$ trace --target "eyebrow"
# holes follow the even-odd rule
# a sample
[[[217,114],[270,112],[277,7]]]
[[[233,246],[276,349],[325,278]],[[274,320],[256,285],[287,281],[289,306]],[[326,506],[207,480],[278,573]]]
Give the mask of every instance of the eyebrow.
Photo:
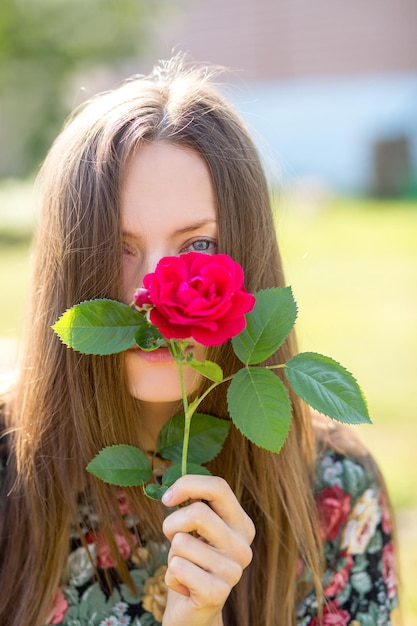
[[[182,235],[193,231],[198,230],[206,226],[215,224],[218,222],[211,218],[203,219],[197,222],[188,225],[183,228],[177,230],[174,234],[177,235]],[[129,231],[123,230],[122,235],[127,238],[135,239],[137,240],[141,238],[140,234],[133,233]]]
[[[216,220],[214,220],[210,218],[211,219],[206,219],[200,220],[200,221],[189,225],[181,229],[177,230],[175,234],[179,234],[180,235],[185,234],[192,231],[197,230],[204,227],[209,225],[216,224]]]

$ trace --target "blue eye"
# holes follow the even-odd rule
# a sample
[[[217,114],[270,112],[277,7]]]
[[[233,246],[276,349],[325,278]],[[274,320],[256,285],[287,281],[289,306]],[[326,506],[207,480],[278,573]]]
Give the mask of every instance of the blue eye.
[[[186,244],[180,253],[184,253],[192,251],[197,252],[212,254],[216,253],[217,247],[217,241],[210,239],[206,239],[200,238],[202,239],[197,239]]]
[[[194,251],[203,252],[209,250],[211,241],[210,243],[208,240],[199,240],[192,243],[191,246],[192,247]]]
[[[204,253],[212,253],[212,254],[216,252],[217,244],[216,240],[206,239],[197,239],[189,244],[186,248],[186,250]]]

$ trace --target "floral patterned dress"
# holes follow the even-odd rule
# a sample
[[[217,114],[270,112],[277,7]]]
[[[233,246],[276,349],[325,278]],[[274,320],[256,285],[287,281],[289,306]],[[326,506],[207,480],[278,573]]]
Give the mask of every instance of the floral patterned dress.
[[[351,457],[328,450],[318,461],[316,475],[316,499],[318,506],[326,569],[323,580],[326,602],[323,607],[323,626],[390,626],[393,609],[397,606],[397,585],[394,566],[394,548],[392,538],[392,530],[386,496],[372,468]],[[313,591],[305,597],[298,607],[297,616],[297,626],[315,626],[319,623],[316,597]],[[299,582],[308,577],[308,573],[300,571]]]
[[[391,624],[391,614],[397,603],[397,589],[394,571],[394,555],[391,528],[386,498],[373,470],[358,459],[327,450],[318,459],[316,475],[316,492],[326,565],[323,583],[326,601],[323,607],[323,626],[387,626]],[[166,545],[150,543],[132,548],[121,533],[114,533],[120,554],[126,561],[137,590],[136,594],[119,579],[107,545],[97,525],[86,535],[88,546],[84,547],[74,531],[63,585],[57,592],[48,623],[66,626],[155,626],[161,625],[167,592],[164,582],[168,549]],[[297,609],[297,626],[319,626],[316,595],[311,591],[304,596]],[[134,521],[130,518],[123,490],[118,490],[119,504],[127,525],[132,531],[132,545],[135,545]],[[309,588],[309,574],[300,564],[299,578],[300,588]],[[90,512],[80,506],[80,517],[85,520]]]

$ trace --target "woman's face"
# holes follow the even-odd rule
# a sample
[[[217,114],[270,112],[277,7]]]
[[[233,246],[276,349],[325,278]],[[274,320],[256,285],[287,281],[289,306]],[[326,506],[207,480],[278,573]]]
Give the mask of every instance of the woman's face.
[[[124,302],[131,303],[135,289],[141,286],[144,275],[153,271],[159,259],[165,256],[175,256],[192,251],[197,251],[212,254],[216,252],[217,240],[217,222],[215,196],[208,168],[205,162],[197,152],[171,144],[162,142],[144,145],[129,161],[122,184],[121,205],[123,240],[123,280]],[[143,352],[137,347],[126,352],[126,370],[130,392],[138,399],[148,402],[173,402],[182,398],[177,367],[166,348],[160,348],[153,352]],[[188,394],[196,388],[200,380],[199,375],[189,368],[185,368],[185,380]],[[194,343],[191,349],[196,359],[204,358],[205,347]]]

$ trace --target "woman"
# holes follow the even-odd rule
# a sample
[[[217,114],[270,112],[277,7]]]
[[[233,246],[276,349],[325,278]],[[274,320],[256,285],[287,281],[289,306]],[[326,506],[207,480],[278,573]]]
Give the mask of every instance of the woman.
[[[177,481],[161,503],[148,500],[139,488],[120,491],[87,475],[85,467],[101,447],[124,441],[153,454],[160,427],[177,411],[180,392],[175,365],[161,349],[147,356],[139,350],[103,357],[80,355],[62,346],[50,327],[68,306],[87,299],[106,297],[130,302],[135,288],[161,257],[193,251],[227,253],[244,267],[246,289],[251,292],[284,284],[265,177],[253,143],[238,116],[209,83],[209,73],[183,67],[178,58],[154,71],[150,78],[137,78],[87,104],[71,119],[51,149],[40,174],[43,198],[35,251],[32,285],[28,308],[29,330],[19,381],[4,401],[4,419],[9,433],[3,444],[0,622],[6,626],[133,624],[175,626],[256,626],[361,623],[362,615],[371,615],[375,623],[390,623],[390,612],[396,602],[391,529],[383,482],[369,457],[349,433],[313,416],[293,396],[294,418],[288,438],[279,456],[257,448],[232,427],[224,449],[210,465],[213,477],[187,476]],[[205,399],[204,412],[227,418],[226,385],[221,385]],[[240,367],[228,343],[210,350],[208,357],[221,364],[227,375]],[[284,362],[297,350],[292,336],[270,361]],[[205,385],[189,370],[186,383],[190,397]],[[195,345],[195,355],[206,355],[202,346]]]

